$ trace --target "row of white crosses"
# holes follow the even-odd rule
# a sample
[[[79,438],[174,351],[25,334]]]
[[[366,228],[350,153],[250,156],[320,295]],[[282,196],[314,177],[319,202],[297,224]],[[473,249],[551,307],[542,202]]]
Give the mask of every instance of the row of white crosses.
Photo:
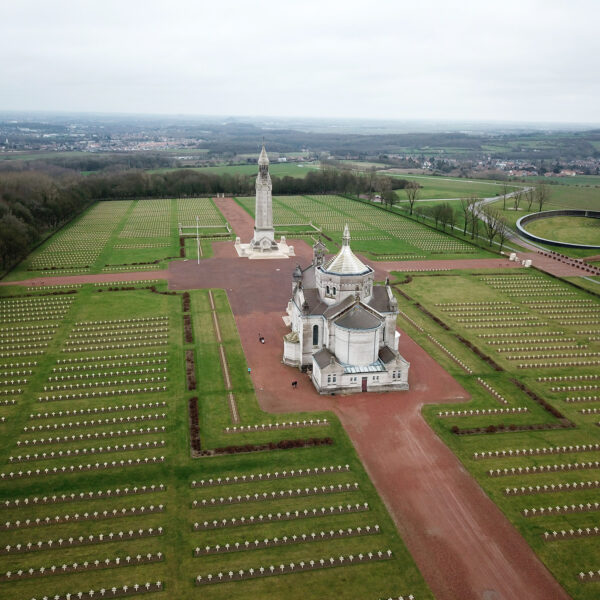
[[[97,427],[113,424],[117,424],[141,421],[166,419],[166,413],[153,413],[155,414],[131,415],[102,418],[71,422],[73,421],[66,422],[25,426],[23,432],[30,432],[46,430],[55,430],[80,428]]]
[[[157,340],[168,339],[168,334],[161,331],[142,330],[142,331],[136,330],[130,333],[118,332],[120,333],[97,333],[92,336],[80,337],[74,338],[65,342],[65,346],[82,346],[90,344],[105,344],[115,342],[129,343],[134,341]]]
[[[31,470],[5,473],[6,472],[0,472],[0,479],[5,480],[62,474],[69,474],[97,470],[132,467],[165,462],[165,456],[153,456],[149,457],[108,462],[106,461],[102,463],[97,462],[93,464],[92,463],[66,466]]]
[[[548,358],[569,358],[590,357],[599,356],[600,352],[589,352],[577,352],[555,353],[536,354],[520,355],[510,355],[504,358],[508,360],[534,360]]]
[[[213,546],[196,547],[194,551],[194,557],[202,556],[212,554],[218,554],[257,549],[261,549],[284,545],[296,544],[350,537],[379,534],[380,530],[379,525],[369,526],[325,531],[286,535],[285,534],[280,537],[269,538],[249,540],[221,544],[217,544]]]
[[[403,311],[399,310],[399,314],[405,319],[409,322],[418,330],[422,332],[424,331],[422,327],[417,323],[409,316],[405,313]]]
[[[243,433],[273,430],[297,428],[320,426],[326,426],[330,424],[327,419],[323,418],[324,419],[307,419],[300,421],[281,422],[261,424],[235,426],[231,427],[226,427],[224,430],[225,433]]]
[[[507,400],[488,383],[484,380],[478,376],[477,382],[483,387],[499,402],[503,404],[508,404]]]
[[[154,402],[130,404],[126,404],[88,408],[84,409],[71,409],[40,413],[30,413],[29,420],[58,418],[88,414],[108,413],[115,412],[129,411],[147,409],[156,409],[167,405],[167,401],[157,401]]]
[[[71,284],[47,285],[44,285],[42,289],[46,290],[47,289],[66,289],[64,288],[74,289],[81,288],[83,284],[76,284],[75,283]],[[41,286],[34,286],[32,287],[27,287],[27,291],[39,291]]]
[[[73,364],[69,366],[53,367],[52,373],[70,373],[82,371],[93,371],[105,369],[131,367],[138,367],[144,365],[149,365],[168,364],[168,358],[153,358],[148,360],[122,360],[105,363],[100,362],[97,364]],[[96,357],[83,357],[80,359],[71,359],[62,361],[63,364],[67,362],[83,360],[92,361],[100,361],[106,359],[107,357],[98,358]],[[108,357],[109,361],[117,357],[116,356]],[[162,351],[157,354],[167,354]],[[60,358],[56,363],[61,363]]]
[[[144,280],[126,281],[128,280],[120,281],[114,281],[108,282],[94,283],[94,287],[99,287],[116,286],[126,284],[146,284],[157,283],[161,280],[155,279],[142,279]],[[150,244],[146,247],[166,247],[171,244]],[[122,248],[126,249],[132,246],[122,246]],[[121,246],[115,245],[114,248],[118,248]]]
[[[552,337],[564,332],[550,331],[538,331],[540,330],[532,332],[525,332],[521,331],[517,332],[506,332],[486,333],[476,334],[483,339],[489,339],[493,341],[486,342],[489,344],[498,343],[513,343],[511,339],[518,338],[534,338],[535,341],[540,338],[546,341],[562,341],[566,338],[560,337]],[[568,338],[570,342],[574,338]],[[504,342],[493,340],[505,340]]]
[[[169,353],[165,351],[154,351],[152,352],[147,352],[124,354],[113,355],[91,356],[57,359],[57,364],[71,364],[103,361],[107,360],[112,361],[117,361],[117,359],[124,360],[165,356]],[[118,366],[115,362],[112,366]]]
[[[8,544],[0,548],[0,555],[24,553],[54,549],[62,549],[86,545],[93,545],[103,543],[107,543],[132,540],[143,538],[159,536],[164,533],[164,528],[160,527],[134,530],[92,534],[85,536],[52,539],[23,543],[19,543],[12,545]]]
[[[600,401],[600,396],[599,396],[593,395],[595,396],[586,396],[568,397],[563,400],[568,403],[589,402],[593,402]]]
[[[550,390],[554,392],[577,391],[596,390],[600,389],[600,386],[597,384],[587,384],[589,385],[569,386],[561,386],[551,387]]]
[[[92,352],[118,349],[137,348],[168,345],[168,340],[157,340],[146,342],[136,342],[112,344],[107,344],[86,346],[63,348],[61,351],[65,353],[82,352]]]
[[[380,599],[383,600],[415,600],[415,596],[412,594],[408,594],[407,596],[399,595],[401,596],[393,597],[389,597],[386,599]]]
[[[8,509],[17,508],[25,508],[31,506],[95,500],[110,499],[114,497],[119,497],[133,495],[148,494],[162,492],[166,490],[166,486],[162,483],[157,485],[156,484],[121,488],[74,493],[39,497],[7,499],[0,503],[0,508]]]
[[[575,342],[577,338],[571,337],[566,337],[562,336],[558,337],[544,337],[544,332],[539,332],[535,334],[528,334],[516,333],[513,335],[500,339],[491,339],[485,343],[492,345],[504,346],[519,343],[525,343],[529,342],[530,345],[549,344],[561,342]],[[519,339],[524,336],[528,337],[530,339]],[[545,380],[545,378],[538,378],[538,381]],[[491,337],[486,335],[478,337]],[[499,352],[504,351],[499,349]]]
[[[0,524],[0,529],[7,530],[27,528],[31,527],[46,526],[68,523],[86,521],[103,520],[117,518],[139,516],[163,512],[165,509],[164,504],[152,505],[130,506],[109,510],[69,514],[49,516],[23,520],[9,521]]]
[[[473,317],[471,318],[457,318],[456,321],[460,323],[482,324],[481,327],[487,327],[489,323],[494,324],[505,324],[508,322],[518,324],[523,324],[524,322],[531,323],[532,326],[536,326],[535,322],[540,320],[535,316],[525,316],[509,315],[505,317],[494,316],[496,317],[487,316],[482,318]]]
[[[111,387],[121,385],[129,385],[167,381],[167,376],[147,376],[145,377],[137,377],[129,379],[110,380],[92,381],[88,382],[84,381],[82,382],[58,384],[48,386],[44,386],[44,391],[54,391],[92,388],[99,387]]]
[[[456,356],[447,348],[440,342],[434,337],[430,334],[427,334],[428,338],[432,341],[439,347],[448,355],[460,366],[464,369],[467,373],[472,374],[472,369],[466,365],[463,361]]]
[[[317,517],[360,512],[369,510],[369,505],[366,503],[351,505],[351,504],[308,509],[273,513],[254,515],[248,516],[225,518],[218,520],[199,522],[194,523],[193,530],[212,529],[252,525],[271,522],[283,521]]]
[[[310,571],[320,569],[353,565],[368,562],[392,559],[393,552],[389,549],[384,551],[380,550],[364,553],[343,555],[312,560],[305,562],[301,560],[297,563],[291,562],[286,564],[262,566],[256,568],[242,569],[235,571],[220,572],[216,574],[197,575],[196,580],[196,585],[212,584],[279,575],[289,573]]]
[[[531,517],[558,514],[566,514],[578,512],[583,512],[598,511],[600,508],[600,504],[597,502],[592,503],[590,502],[584,503],[559,506],[561,505],[524,509],[522,511],[523,516],[527,517]]]
[[[481,306],[485,307],[490,306],[511,305],[511,301],[475,301],[473,302],[456,302],[436,303],[435,306],[439,307],[443,307],[442,310],[446,311],[455,309],[448,307],[462,307]]]
[[[529,412],[527,407],[511,407],[508,408],[479,409],[440,411],[437,416],[440,417],[462,417],[482,415],[509,414],[517,414]]]
[[[13,456],[8,457],[8,463],[14,463],[67,458],[96,454],[116,452],[122,452],[151,449],[166,447],[166,440],[149,441],[126,444],[116,444],[112,446],[103,446],[87,448],[80,448],[55,451]]]
[[[554,464],[548,465],[538,465],[524,467],[497,469],[490,469],[487,474],[492,477],[527,474],[535,474],[553,472],[567,471],[587,469],[594,469],[600,467],[600,461],[591,461],[587,462]]]
[[[506,495],[526,495],[542,493],[564,492],[598,488],[600,485],[600,480],[586,480],[588,481],[569,482],[554,484],[547,484],[532,486],[525,486],[509,488],[505,488],[504,493]]]
[[[578,411],[582,414],[598,414],[600,413],[600,409],[596,408],[583,408],[585,409],[581,409]]]
[[[600,365],[600,361],[596,360],[591,361],[568,361],[558,362],[536,363],[522,363],[517,365],[517,368],[522,369],[554,368],[559,367],[568,367],[595,366]]]
[[[524,324],[515,319],[509,321],[503,322],[496,318],[493,322],[488,320],[481,323],[475,324],[467,324],[462,326],[468,329],[496,329],[501,328],[520,327]],[[543,326],[546,324],[543,322],[536,322],[528,321],[527,324],[528,327],[534,327]]]
[[[588,537],[600,535],[600,528],[596,526],[594,527],[589,527],[557,531],[555,530],[543,532],[543,539],[546,541],[552,541],[564,539],[570,539],[580,537]]]
[[[137,368],[109,371],[77,372],[69,372],[60,375],[50,376],[47,380],[56,382],[63,381],[96,379],[108,377],[149,374],[164,373],[168,372],[167,367],[154,366],[156,367]]]
[[[37,402],[52,402],[56,401],[94,398],[111,397],[125,395],[129,395],[145,393],[154,393],[165,392],[168,386],[164,385],[162,386],[150,386],[142,388],[128,388],[108,390],[88,391],[69,394],[59,394],[52,396],[38,396]]]
[[[20,350],[18,351],[14,351],[0,352],[0,358],[13,358],[31,356],[39,356],[44,354],[44,350]]]
[[[512,346],[499,348],[495,350],[500,353],[519,353],[535,351],[536,352],[543,352],[553,357],[562,357],[562,354],[556,354],[555,351],[560,350],[572,350],[576,347],[574,343],[545,345],[537,343],[538,344],[530,344],[526,346]],[[512,356],[507,357],[508,360],[519,360],[539,357],[538,355],[524,356],[516,357]]]
[[[500,458],[552,454],[588,452],[596,451],[600,450],[600,442],[593,444],[580,444],[566,446],[544,447],[505,449],[490,451],[473,452],[473,459],[494,458]]]
[[[580,572],[578,575],[580,581],[595,581],[600,580],[600,568],[596,571]]]
[[[127,335],[136,332],[156,332],[167,331],[169,326],[168,319],[161,321],[154,321],[134,323],[117,324],[107,325],[81,326],[74,328],[67,338],[71,339],[88,337],[103,336],[119,334],[123,334]]]
[[[191,488],[226,485],[276,479],[299,477],[304,477],[343,472],[349,472],[350,468],[348,464],[345,465],[335,465],[316,467],[309,467],[279,471],[262,473],[263,472],[223,477],[211,478],[206,480],[192,481]]]
[[[191,503],[193,508],[197,508],[209,506],[215,506],[227,504],[233,504],[265,501],[307,496],[325,494],[330,494],[357,491],[359,487],[358,483],[350,483],[308,488],[301,488],[251,494],[223,497],[206,498],[201,500],[195,500]]]
[[[54,444],[64,443],[88,440],[92,440],[111,439],[117,437],[136,436],[163,433],[167,430],[165,426],[156,427],[136,428],[121,430],[115,430],[90,433],[85,433],[62,436],[51,436],[47,438],[36,438],[17,441],[17,446],[30,446]]]

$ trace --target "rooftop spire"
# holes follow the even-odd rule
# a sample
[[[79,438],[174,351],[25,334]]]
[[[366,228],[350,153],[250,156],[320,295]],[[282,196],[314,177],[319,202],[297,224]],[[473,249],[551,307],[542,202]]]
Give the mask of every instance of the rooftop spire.
[[[259,165],[267,165],[269,164],[269,160],[266,151],[265,147],[264,140],[263,141],[262,149],[261,151],[258,162]]]
[[[350,234],[348,224],[346,224],[344,229],[343,236],[343,246],[349,246],[350,244]]]

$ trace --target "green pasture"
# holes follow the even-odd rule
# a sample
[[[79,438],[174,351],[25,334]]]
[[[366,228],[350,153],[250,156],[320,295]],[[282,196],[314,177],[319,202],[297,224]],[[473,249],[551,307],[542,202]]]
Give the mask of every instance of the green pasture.
[[[184,170],[192,169],[201,173],[217,175],[243,175],[248,176],[257,174],[257,164],[243,164],[241,165],[223,165],[204,167],[189,167]],[[304,178],[308,172],[312,169],[318,168],[318,165],[310,163],[271,163],[269,167],[270,175],[280,177],[288,176],[300,178]],[[147,170],[151,173],[161,173],[180,170],[176,168],[163,168],[157,169]]]
[[[465,197],[470,197],[485,198],[503,195],[503,185],[501,182],[434,176],[396,174],[392,171],[386,171],[382,174],[399,177],[410,181],[414,181],[418,183],[420,187],[418,199],[457,199]],[[511,182],[508,186],[509,193],[523,186]],[[398,190],[398,196],[402,202],[407,200],[405,192]]]
[[[600,186],[600,175],[574,175],[576,176],[558,177],[543,177],[539,176],[525,177],[524,180],[528,183],[547,183],[559,185],[574,186],[586,186],[595,187]]]
[[[590,321],[600,322],[600,298],[533,270],[504,271],[480,270],[476,272],[412,274],[412,279],[404,273],[398,275],[397,289],[410,297],[398,295],[399,307],[413,322],[399,316],[399,326],[451,373],[471,395],[471,400],[465,404],[424,406],[423,413],[430,424],[519,531],[573,599],[590,600],[597,597],[596,584],[579,582],[579,571],[595,570],[600,557],[595,537],[577,538],[567,541],[543,541],[543,531],[595,527],[598,515],[593,511],[530,517],[522,516],[523,509],[597,502],[597,489],[506,496],[504,488],[597,480],[597,470],[576,470],[498,477],[488,476],[489,469],[594,461],[599,459],[600,452],[573,452],[514,457],[474,459],[473,452],[582,445],[598,443],[597,415],[582,415],[581,409],[598,407],[600,401],[566,403],[566,397],[600,395],[597,391],[567,391],[566,386],[599,385],[597,381],[542,381],[543,377],[597,376],[599,365],[575,366],[567,364],[573,359],[555,357],[561,353],[600,352],[600,325],[584,324]],[[514,385],[512,379],[519,381],[543,398],[576,425],[572,428],[539,429],[535,427],[555,424],[560,421]],[[529,412],[520,414],[455,417],[439,417],[438,412],[448,410],[493,409],[505,407],[525,407]],[[504,425],[503,432],[458,436],[451,428],[487,427]],[[504,370],[497,371],[458,339],[459,334]],[[428,333],[473,371],[469,373],[429,338]],[[477,382],[482,379],[503,397],[508,404],[502,404]],[[562,363],[555,367],[517,368],[529,362]],[[449,327],[448,332],[417,307],[417,302]],[[525,356],[539,353],[540,359],[508,360],[509,356]],[[531,431],[510,431],[520,425],[534,426]],[[534,321],[500,321],[510,318],[534,317]],[[578,360],[595,360],[599,357],[582,357]],[[491,344],[506,339],[509,344]],[[553,346],[567,346],[561,351]],[[499,351],[511,347],[511,352]],[[557,341],[544,342],[544,338]]]
[[[572,243],[600,245],[600,219],[577,217],[553,217],[533,221],[526,224],[526,230],[532,234],[547,239]]]
[[[36,306],[72,298],[72,303],[65,315],[52,321],[56,326],[43,354],[32,357],[37,362],[14,406],[0,406],[5,422],[0,424],[0,472],[5,473],[0,501],[165,484],[165,491],[101,499],[96,498],[2,509],[4,522],[32,519],[162,504],[165,511],[99,520],[84,520],[16,528],[3,532],[3,546],[53,539],[53,548],[0,556],[0,573],[109,559],[161,552],[165,559],[156,563],[0,582],[0,597],[31,598],[162,580],[166,593],[149,594],[148,598],[207,599],[286,597],[292,599],[323,598],[334,588],[338,598],[383,597],[413,594],[418,598],[432,598],[338,420],[332,414],[266,415],[258,406],[226,292],[213,290],[214,302],[232,380],[232,388],[243,424],[328,417],[328,426],[228,435],[222,429],[232,425],[207,290],[190,291],[194,343],[184,340],[182,293],[154,293],[144,289],[110,292],[105,287],[79,286],[75,294],[49,295],[35,294]],[[139,361],[135,354],[162,352],[159,375],[166,378],[167,391],[37,402],[39,397],[57,397],[59,392],[49,387],[96,382],[98,391],[132,387],[126,383],[106,385],[110,380],[140,376],[108,374],[120,360]],[[393,560],[197,588],[192,584],[196,575],[351,554],[391,548]],[[202,449],[312,437],[332,437],[332,446],[191,459],[187,399],[198,396]],[[294,535],[379,524],[380,533],[199,557],[192,556],[196,547]],[[193,522],[368,502],[369,510],[363,512],[193,532]],[[313,496],[197,508],[191,502],[214,498],[356,482],[359,490]],[[349,465],[348,471],[234,485],[191,489],[192,480],[337,465]],[[57,467],[164,455],[163,463],[13,479],[8,472]],[[129,346],[133,339],[114,327],[132,327],[130,319],[169,316],[167,345]],[[163,527],[163,535],[60,549],[56,539],[149,528]],[[82,428],[82,421],[117,416],[149,415],[165,412],[166,419],[145,421],[143,425],[166,427],[158,433],[132,432],[140,424],[90,424]],[[128,430],[127,436],[24,446],[24,441],[80,433],[93,435]],[[1,287],[0,307],[5,315],[24,301],[31,302],[26,287]],[[89,454],[90,447],[164,440],[166,445],[156,449]],[[112,335],[98,343],[100,349],[65,352],[77,335],[100,335],[95,327]],[[88,455],[8,463],[9,456],[85,449]],[[4,340],[18,332],[14,327],[44,325],[30,313],[14,324],[4,320],[0,328]],[[184,350],[194,351],[197,390],[187,391]],[[1,357],[0,379],[8,379],[16,359]],[[23,428],[58,424],[59,430],[25,432]],[[132,403],[133,409],[119,412],[107,408]],[[61,425],[76,421],[81,423],[72,430]],[[109,350],[115,340],[127,346]],[[159,410],[147,405],[166,402]],[[139,372],[144,366],[126,367]],[[163,283],[157,291],[167,292]]]

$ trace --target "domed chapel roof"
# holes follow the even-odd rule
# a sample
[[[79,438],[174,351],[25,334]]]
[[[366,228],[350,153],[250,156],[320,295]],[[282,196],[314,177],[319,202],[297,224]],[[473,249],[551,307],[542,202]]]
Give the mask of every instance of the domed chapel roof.
[[[337,255],[333,257],[321,267],[324,272],[339,275],[359,275],[366,274],[372,271],[370,267],[364,264],[352,251],[350,247],[350,235],[347,223],[344,230],[342,247]]]

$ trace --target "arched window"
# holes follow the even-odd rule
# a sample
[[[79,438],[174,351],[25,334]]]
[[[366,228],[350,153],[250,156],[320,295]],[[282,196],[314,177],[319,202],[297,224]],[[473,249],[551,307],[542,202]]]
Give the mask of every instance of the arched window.
[[[313,340],[312,339],[313,346],[317,346],[319,342],[319,328],[316,324],[313,326],[313,330],[312,334]]]
[[[330,288],[328,284],[326,287],[326,295],[330,295]]]
[[[337,293],[336,287],[333,287],[332,294],[334,296],[336,295],[336,291]]]

